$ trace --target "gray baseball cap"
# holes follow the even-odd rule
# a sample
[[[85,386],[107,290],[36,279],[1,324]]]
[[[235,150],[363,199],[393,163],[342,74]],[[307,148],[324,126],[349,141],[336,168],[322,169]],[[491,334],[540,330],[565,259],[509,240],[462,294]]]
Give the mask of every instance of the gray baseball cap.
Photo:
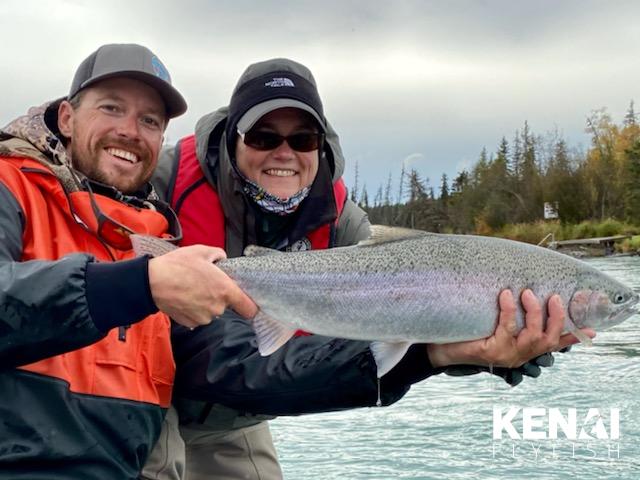
[[[72,82],[68,98],[72,98],[80,91],[99,81],[120,76],[132,78],[142,81],[158,91],[165,104],[168,117],[172,118],[183,114],[187,109],[187,104],[183,97],[171,84],[171,78],[166,68],[156,55],[147,48],[136,44],[108,44],[100,47],[82,62],[78,68]]]

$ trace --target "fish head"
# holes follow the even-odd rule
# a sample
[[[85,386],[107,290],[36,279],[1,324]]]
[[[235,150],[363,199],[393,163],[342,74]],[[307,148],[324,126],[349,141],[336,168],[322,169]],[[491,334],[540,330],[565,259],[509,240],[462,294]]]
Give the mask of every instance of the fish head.
[[[621,323],[636,313],[637,306],[640,296],[627,287],[616,282],[606,287],[602,287],[594,289],[580,289],[574,292],[568,306],[569,315],[574,324],[580,328],[588,327],[600,331]]]

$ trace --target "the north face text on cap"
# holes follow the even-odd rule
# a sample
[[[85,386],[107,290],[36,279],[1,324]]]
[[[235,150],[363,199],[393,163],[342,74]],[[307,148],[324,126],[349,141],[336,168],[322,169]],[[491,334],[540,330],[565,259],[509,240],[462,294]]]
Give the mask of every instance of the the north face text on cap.
[[[277,87],[295,87],[295,86],[294,82],[290,79],[285,77],[278,77],[274,78],[270,81],[265,83],[265,86],[276,88]]]

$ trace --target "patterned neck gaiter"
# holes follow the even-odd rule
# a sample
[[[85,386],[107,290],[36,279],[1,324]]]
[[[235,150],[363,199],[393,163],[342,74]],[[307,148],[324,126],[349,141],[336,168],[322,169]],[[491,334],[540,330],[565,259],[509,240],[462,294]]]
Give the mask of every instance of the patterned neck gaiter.
[[[301,190],[290,197],[286,199],[282,199],[269,193],[261,187],[240,174],[243,184],[243,192],[256,203],[262,210],[282,216],[289,215],[296,211],[300,204],[308,195],[310,191],[310,187],[306,187]]]

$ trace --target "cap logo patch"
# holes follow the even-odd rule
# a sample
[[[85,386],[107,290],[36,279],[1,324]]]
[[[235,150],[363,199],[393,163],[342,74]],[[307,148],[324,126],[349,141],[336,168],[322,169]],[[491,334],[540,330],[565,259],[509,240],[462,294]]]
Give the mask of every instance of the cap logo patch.
[[[265,83],[265,86],[274,88],[283,87],[295,87],[295,86],[294,82],[290,79],[285,77],[278,77],[274,78],[270,81]]]
[[[151,64],[155,75],[165,81],[170,82],[170,76],[167,70],[160,60],[154,55],[151,60]]]

